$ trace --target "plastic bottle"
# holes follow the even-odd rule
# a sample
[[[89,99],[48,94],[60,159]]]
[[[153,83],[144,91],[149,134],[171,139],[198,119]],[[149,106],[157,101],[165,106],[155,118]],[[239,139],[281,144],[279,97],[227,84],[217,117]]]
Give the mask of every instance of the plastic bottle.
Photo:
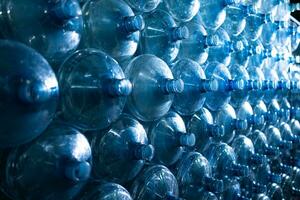
[[[1,60],[0,75],[1,83],[0,90],[1,97],[0,104],[1,118],[0,147],[10,147],[19,145],[30,141],[35,138],[43,132],[54,118],[58,102],[59,89],[56,77],[52,69],[46,60],[38,53],[34,50],[20,43],[6,40],[0,40],[0,56]]]
[[[131,93],[132,87],[131,83],[125,77],[123,71],[117,62],[111,57],[105,53],[94,49],[84,49],[76,52],[65,60],[62,64],[59,71],[59,83],[62,95],[61,100],[61,105],[64,118],[75,126],[87,130],[94,130],[107,128],[112,122],[116,121],[122,112],[126,102],[126,97]]]

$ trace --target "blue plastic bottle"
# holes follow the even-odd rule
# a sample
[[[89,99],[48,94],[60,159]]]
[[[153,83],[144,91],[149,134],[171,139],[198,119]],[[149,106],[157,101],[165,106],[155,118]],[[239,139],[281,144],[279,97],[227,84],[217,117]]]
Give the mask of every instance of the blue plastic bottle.
[[[11,150],[7,158],[5,171],[4,186],[6,192],[15,199],[30,199],[34,200],[47,199],[51,200],[62,199],[73,199],[80,191],[90,176],[92,155],[90,146],[85,136],[75,129],[58,122],[50,125],[42,135],[30,143]]]
[[[220,179],[221,179],[227,176],[228,177],[239,177],[248,176],[249,172],[249,168],[247,166],[238,164],[236,162],[236,156],[233,149],[228,145],[225,143],[212,143],[209,147],[203,154],[206,157],[210,164],[212,168],[212,173],[213,177]]]
[[[214,123],[218,126],[224,126],[224,134],[221,138],[221,141],[226,143],[230,143],[233,139],[235,136],[237,131],[240,130],[246,130],[248,126],[248,124],[247,120],[241,120],[237,119],[236,113],[234,109],[230,104],[226,104],[222,109],[217,112],[215,112],[213,116],[214,118]]]
[[[243,90],[236,91],[232,91],[231,94],[230,104],[234,107],[237,108],[241,106],[244,102],[248,100],[248,92],[252,90],[256,90],[259,89],[259,85],[255,83],[257,83],[257,82],[250,80],[250,77],[246,68],[241,65],[234,64],[229,66],[229,70],[233,80],[242,80],[245,82],[246,86]]]
[[[255,152],[259,154],[268,156],[269,157],[274,157],[279,156],[280,152],[278,148],[270,145],[269,146],[268,141],[266,135],[262,132],[258,130],[255,130],[248,136],[251,140],[254,146],[255,150]]]
[[[83,7],[84,29],[84,36],[82,41],[81,46],[85,48],[95,48],[103,51],[119,61],[127,58],[133,56],[137,49],[138,44],[140,36],[140,32],[144,27],[144,21],[141,15],[135,15],[131,8],[122,0],[91,0],[86,3]]]
[[[254,41],[258,39],[261,34],[263,29],[263,25],[272,21],[273,19],[271,15],[269,14],[258,14],[252,13],[254,14],[249,14],[246,18],[246,25],[242,34],[249,40]]]
[[[1,13],[0,17],[1,31],[1,35],[5,38],[19,41],[35,49],[40,53],[51,63],[59,64],[64,58],[77,49],[81,38],[83,26],[82,12],[81,11],[80,6],[77,0],[55,0],[45,1],[41,0],[19,1],[6,0],[1,3]]]
[[[221,42],[218,35],[216,34],[208,34],[205,28],[201,25],[201,21],[199,15],[196,15],[192,20],[186,23],[185,24],[185,25],[188,29],[189,33],[189,37],[185,39],[182,40],[181,45],[177,58],[180,59],[188,58],[193,60],[201,65],[205,63],[208,57],[208,49],[212,46],[216,46],[221,45]]]
[[[132,84],[132,91],[131,95],[127,99],[127,107],[132,114],[140,120],[145,121],[152,121],[158,119],[166,114],[169,110],[173,102],[174,95],[180,93],[184,90],[184,82],[180,79],[174,79],[173,75],[170,69],[166,63],[162,60],[155,56],[146,54],[137,57],[133,59],[125,69],[125,73],[128,78]]]
[[[67,58],[61,66],[59,72],[59,82],[62,92],[61,105],[64,118],[75,126],[87,130],[100,129],[107,128],[112,122],[116,121],[121,114],[126,101],[126,97],[130,94],[132,87],[131,83],[126,79],[122,70],[118,63],[110,56],[100,51],[93,49],[84,49],[76,52],[71,56]]]
[[[176,168],[176,175],[178,182],[180,188],[184,188],[188,186],[201,187],[202,187],[208,191],[209,191],[213,192],[217,194],[223,192],[223,184],[222,180],[218,180],[212,177],[212,172],[211,167],[207,159],[199,153],[197,152],[191,152],[189,153],[188,153],[177,163]]]
[[[128,115],[124,114],[114,123],[113,123],[109,129],[92,136],[91,140],[91,144],[93,152],[93,176],[97,179],[102,179],[119,183],[125,183],[131,180],[133,180],[142,169],[146,161],[150,161],[154,155],[154,149],[152,145],[149,145],[147,135],[142,125],[136,120]]]
[[[171,111],[159,120],[151,125],[148,132],[149,138],[152,145],[154,146],[155,150],[154,162],[162,164],[169,166],[175,163],[179,160],[183,153],[186,149],[195,145],[195,135],[192,133],[187,133],[186,128],[184,122],[180,116],[176,113]]]
[[[265,121],[265,119],[264,115],[258,114],[254,114],[253,111],[252,107],[249,102],[246,101],[237,109],[236,110],[237,119],[241,121],[247,121],[248,127],[247,125],[247,129],[242,129],[236,130],[236,133],[240,135],[242,134],[244,135],[248,135],[253,130],[253,126],[260,126],[264,125]]]
[[[251,140],[247,137],[243,135],[240,135],[234,139],[231,145],[235,152],[237,157],[237,163],[250,166],[251,168],[256,166],[262,164],[266,163],[267,161],[266,157],[256,153],[255,152],[254,146]]]
[[[210,62],[205,66],[205,70],[206,78],[214,82],[214,91],[210,92],[207,93],[205,104],[210,110],[215,111],[220,109],[230,101],[231,91],[238,90],[243,90],[245,85],[243,80],[233,80],[229,71],[223,64],[216,62]]]
[[[161,165],[153,165],[155,166],[150,166],[144,169],[137,178],[136,178],[131,187],[131,194],[133,199],[140,200],[178,200],[179,190],[177,181],[175,177],[165,166]]]
[[[248,14],[247,12],[247,8],[242,7],[242,6],[235,5],[231,5],[226,7],[226,17],[224,22],[221,27],[226,30],[229,35],[232,36],[238,36],[244,29],[246,25],[246,18]]]
[[[282,151],[284,151],[292,149],[292,143],[291,141],[287,141],[282,139],[281,134],[279,129],[271,125],[266,128],[265,132],[269,145],[276,147],[277,147]]]
[[[175,111],[182,115],[191,115],[203,107],[206,97],[206,92],[218,90],[214,80],[207,80],[204,72],[200,65],[192,60],[188,59],[181,59],[174,64],[171,69],[175,79],[181,79],[184,83],[184,89],[181,93],[175,94],[174,100],[172,105]]]
[[[188,0],[184,1],[180,0],[164,0],[163,2],[165,3],[166,7],[174,19],[178,20],[176,21],[185,22],[189,21],[198,13],[200,6],[200,0]]]
[[[237,0],[223,0],[211,1],[201,0],[200,3],[200,8],[198,14],[201,18],[202,23],[206,29],[210,31],[214,31],[218,29],[223,23],[225,21],[226,15],[226,8],[228,5],[237,4],[241,1]]]
[[[228,34],[223,28],[220,28],[215,32],[213,34],[218,36],[219,40],[219,44],[217,45],[211,46],[208,50],[208,57],[207,62],[214,62],[214,61],[222,63],[226,66],[227,66],[230,64],[231,58],[231,53],[235,51],[239,51],[243,49],[243,43],[239,41],[235,42],[232,42]]]
[[[0,72],[0,81],[1,79],[0,94],[1,98],[0,103],[1,119],[0,132],[0,147],[7,147],[16,146],[30,141],[42,133],[47,127],[53,118],[55,114],[58,101],[58,95],[59,91],[58,86],[58,82],[52,69],[46,60],[38,53],[32,49],[20,43],[6,40],[0,40],[0,57],[1,61]]]
[[[145,27],[141,34],[141,40],[139,46],[139,52],[142,54],[152,54],[162,59],[169,64],[173,62],[176,58],[178,54],[180,46],[181,40],[188,38],[189,34],[188,28],[185,26],[178,26],[170,14],[163,10],[158,9],[153,12],[144,14]]]
[[[122,186],[118,184],[108,182],[106,183],[90,182],[92,183],[87,184],[84,189],[81,193],[76,199],[77,200],[117,200],[115,199],[122,200],[132,200],[132,199],[128,191]]]
[[[209,110],[203,107],[197,112],[193,115],[187,125],[187,131],[194,134],[196,139],[195,147],[197,151],[202,152],[207,149],[211,142],[218,141],[220,141],[224,135],[224,126],[222,125],[218,125],[214,124],[214,120],[212,115],[209,111]]]

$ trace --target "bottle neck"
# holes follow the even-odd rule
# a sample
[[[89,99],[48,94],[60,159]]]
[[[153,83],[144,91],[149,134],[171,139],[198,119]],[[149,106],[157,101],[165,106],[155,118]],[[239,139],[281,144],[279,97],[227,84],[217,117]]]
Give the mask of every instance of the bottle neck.
[[[147,144],[143,144],[137,143],[139,144],[134,144],[133,146],[133,150],[135,159],[139,160],[150,161],[151,161],[154,156],[154,147],[151,145]]]
[[[123,19],[119,25],[119,29],[123,32],[127,34],[129,34],[134,33],[134,32],[143,30],[145,26],[145,23],[143,17],[141,15],[137,15],[135,16],[131,16],[123,18]]]
[[[68,162],[65,164],[64,171],[65,176],[70,180],[74,182],[79,182],[86,181],[89,179],[91,171],[91,166],[88,162],[84,161],[85,162]]]
[[[178,94],[183,92],[184,88],[184,82],[180,79],[162,79],[164,80],[160,81],[159,87],[160,87],[162,92],[165,94]]]
[[[192,133],[187,133],[177,132],[176,136],[177,134],[178,136],[178,141],[180,146],[189,147],[193,147],[195,145],[196,139],[195,135]]]
[[[186,39],[189,37],[189,31],[187,27],[185,26],[179,26],[181,27],[176,27],[172,28],[169,32],[169,40],[172,42],[176,42],[181,40]]]

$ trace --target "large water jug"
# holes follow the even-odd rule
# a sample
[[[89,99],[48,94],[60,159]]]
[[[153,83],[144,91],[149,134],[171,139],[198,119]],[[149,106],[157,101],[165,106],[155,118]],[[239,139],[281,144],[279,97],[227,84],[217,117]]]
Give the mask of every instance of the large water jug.
[[[81,45],[85,48],[95,48],[103,51],[107,53],[111,56],[120,61],[129,57],[133,56],[137,49],[138,44],[140,36],[140,32],[144,27],[144,22],[143,18],[139,15],[135,15],[131,8],[122,0],[92,0],[87,2],[83,7],[84,27],[84,36]]]
[[[211,142],[216,141],[220,141],[224,135],[224,126],[222,125],[215,125],[213,117],[209,110],[203,107],[197,112],[193,115],[187,125],[187,131],[194,134],[196,139],[195,148],[196,146],[197,151],[202,152],[207,149]]]
[[[235,137],[237,129],[238,130],[246,130],[248,126],[248,124],[247,120],[238,120],[234,109],[230,104],[226,104],[222,109],[217,112],[215,112],[213,116],[214,118],[214,122],[218,127],[224,126],[224,134],[221,138],[221,142],[222,141],[226,143],[230,143],[233,139]]]
[[[67,58],[61,66],[59,72],[59,83],[62,91],[61,104],[63,115],[66,120],[78,127],[86,130],[107,128],[112,122],[116,121],[122,112],[124,105],[125,107],[126,98],[130,93],[132,88],[131,84],[125,77],[121,67],[119,65],[114,59],[105,53],[94,49],[84,49],[76,52],[71,56]]]
[[[85,186],[84,190],[81,193],[76,199],[79,200],[117,200],[115,199],[122,200],[132,200],[132,199],[128,191],[122,186],[118,184],[108,182],[106,183],[102,183],[94,181]]]
[[[258,14],[252,13],[254,14],[249,14],[246,18],[246,25],[242,34],[249,40],[254,41],[258,39],[261,34],[263,29],[263,25],[267,23],[272,22],[273,20],[272,16],[269,14]]]
[[[186,130],[185,124],[182,118],[176,113],[171,111],[159,120],[151,125],[148,132],[149,138],[151,143],[155,149],[155,155],[153,161],[168,166],[173,164],[179,160],[185,150],[186,151],[188,147],[193,147],[195,143],[195,135],[192,133],[187,133]]]
[[[280,153],[279,149],[276,147],[269,145],[268,142],[267,138],[265,134],[259,130],[255,130],[248,136],[251,140],[254,146],[255,150],[255,152],[261,155],[265,155],[269,157],[278,157]]]
[[[240,65],[246,67],[247,67],[251,56],[255,55],[260,53],[259,48],[256,48],[256,46],[252,46],[246,38],[242,35],[237,35],[239,36],[231,36],[231,41],[235,42],[233,43],[237,43],[241,42],[243,46],[243,49],[236,51],[235,51],[230,54],[231,56],[231,60],[230,65]]]
[[[183,188],[187,186],[202,187],[208,191],[214,192],[215,193],[219,193],[223,192],[223,184],[222,180],[218,180],[212,177],[212,172],[211,167],[207,159],[199,153],[197,152],[189,152],[191,153],[186,153],[186,155],[177,163],[176,168],[176,175],[178,182],[180,188]]]
[[[248,14],[248,10],[247,12],[248,7],[240,6],[236,5],[226,6],[226,17],[224,22],[221,27],[226,30],[229,35],[232,36],[238,36],[244,29],[246,25],[246,18]]]
[[[246,86],[244,89],[245,90],[233,91],[231,92],[231,96],[230,103],[233,107],[237,108],[241,106],[244,102],[248,100],[248,92],[252,90],[256,90],[260,89],[257,81],[254,81],[250,80],[250,76],[249,76],[248,72],[245,67],[241,65],[234,64],[229,66],[229,70],[233,80],[242,80],[245,82]]]
[[[27,144],[11,150],[8,156],[5,169],[4,186],[5,190],[15,199],[31,199],[36,200],[45,199],[49,199],[53,200],[58,199],[73,199],[80,191],[90,176],[92,155],[89,143],[85,136],[75,129],[56,121],[55,123],[51,124],[43,134],[35,140]]]
[[[145,27],[141,34],[141,40],[139,46],[139,50],[141,54],[152,54],[157,56],[162,59],[169,64],[173,62],[177,56],[179,51],[181,40],[188,38],[189,34],[188,28],[185,26],[178,26],[170,14],[163,10],[158,9],[153,12],[144,14]]]
[[[252,131],[254,125],[255,126],[260,126],[264,124],[265,122],[265,120],[264,115],[258,114],[254,114],[253,111],[252,107],[249,102],[246,101],[237,109],[236,110],[237,119],[241,121],[247,121],[248,127],[247,125],[247,129],[242,129],[236,130],[236,133],[240,135],[240,134],[247,135]]]
[[[201,18],[202,23],[206,29],[210,31],[214,31],[218,29],[223,23],[225,21],[226,15],[226,8],[228,5],[237,4],[241,1],[239,0],[224,0],[210,1],[200,0],[200,8],[198,14]]]
[[[144,1],[138,0],[125,0],[130,6],[131,7],[135,10],[139,11],[140,12],[150,12],[154,10],[159,5],[161,1],[159,0],[142,0]]]
[[[181,22],[185,22],[189,21],[198,13],[200,6],[200,0],[188,0],[184,1],[178,0],[164,0],[163,2],[165,3],[166,7],[174,19]]]
[[[179,199],[178,196],[179,192],[178,185],[177,181],[175,177],[167,168],[162,165],[153,165],[155,166],[150,166],[144,169],[137,178],[136,178],[131,187],[131,194],[133,199],[140,200],[170,200],[170,199],[174,200]]]
[[[201,21],[199,15],[196,15],[192,20],[186,23],[185,24],[185,25],[188,29],[189,33],[189,37],[183,40],[182,40],[180,49],[178,55],[177,59],[189,58],[200,64],[204,64],[206,61],[208,57],[208,51],[209,47],[214,46],[220,45],[222,44],[217,34],[208,34],[205,28],[201,25]]]
[[[239,41],[231,41],[229,35],[223,28],[219,28],[216,32],[212,33],[215,35],[219,38],[219,44],[217,45],[211,46],[208,50],[208,57],[207,62],[218,62],[222,63],[226,66],[228,66],[229,65],[231,60],[231,56],[230,56],[233,51],[239,51],[243,49],[243,43]]]
[[[264,130],[265,126],[268,124],[274,124],[277,122],[278,116],[276,111],[276,113],[272,113],[271,111],[267,109],[267,107],[263,101],[261,100],[254,104],[252,104],[253,112],[255,116],[264,118],[264,123],[260,123],[252,124],[253,128],[253,130]]]
[[[216,85],[217,91],[208,92],[207,94],[205,103],[208,108],[213,111],[219,110],[223,107],[230,101],[231,91],[244,89],[244,81],[242,80],[233,80],[229,71],[223,64],[216,62],[209,62],[205,69],[206,78],[210,80],[214,80],[214,85]]]
[[[1,3],[0,25],[1,23],[1,35],[7,38],[19,41],[35,49],[45,57],[49,62],[57,64],[61,62],[67,56],[76,50],[79,44],[81,38],[83,26],[82,12],[79,4],[77,0],[55,0],[45,1],[41,0],[21,1],[6,0]]]
[[[218,90],[217,85],[214,80],[207,80],[204,72],[202,68],[199,64],[192,60],[188,59],[181,59],[174,64],[171,69],[175,79],[181,79],[184,84],[184,89],[181,93],[175,94],[174,101],[172,105],[175,111],[182,115],[191,115],[203,107],[206,97],[206,92]]]
[[[180,79],[174,79],[173,75],[169,67],[164,61],[153,55],[147,55],[149,54],[139,56],[133,59],[125,69],[125,73],[128,78],[131,82],[133,86],[131,95],[127,99],[127,107],[134,116],[143,121],[152,121],[158,119],[166,114],[169,110],[173,102],[174,96],[175,94],[180,93],[184,90],[184,82]]]
[[[16,42],[5,40],[0,40],[0,56],[1,60],[0,75],[1,82],[0,91],[1,100],[0,106],[1,116],[0,147],[7,147],[19,145],[30,141],[42,133],[47,127],[53,118],[55,114],[58,101],[58,94],[59,92],[57,80],[53,71],[46,60],[38,53],[32,49],[22,44]]]
[[[236,162],[236,156],[233,149],[228,145],[225,143],[212,143],[206,151],[202,154],[206,157],[210,164],[212,168],[212,173],[213,177],[220,179],[221,179],[227,176],[228,177],[240,177],[247,176],[249,173],[249,169],[247,166],[238,164]]]
[[[234,139],[231,145],[235,152],[237,157],[237,162],[240,164],[247,165],[251,167],[266,163],[267,161],[266,157],[256,153],[255,152],[254,146],[251,140],[247,137],[243,135],[240,135]]]
[[[108,130],[101,133],[94,134],[91,138],[91,144],[93,152],[93,174],[96,179],[102,179],[116,182],[117,183],[125,183],[135,178],[142,169],[146,161],[149,161],[153,158],[154,150],[153,146],[148,144],[148,140],[147,135],[142,125],[136,120],[127,114],[123,114],[116,122],[112,124]]]
[[[269,145],[276,147],[278,147],[282,152],[288,150],[292,149],[292,143],[291,141],[287,141],[282,139],[281,134],[279,129],[271,125],[267,127],[265,131],[265,134],[267,138]]]
[[[281,184],[282,180],[282,177],[279,175],[271,172],[269,163],[268,165],[266,162],[265,164],[257,166],[254,170],[255,180],[259,183],[264,185],[268,185],[272,183]]]

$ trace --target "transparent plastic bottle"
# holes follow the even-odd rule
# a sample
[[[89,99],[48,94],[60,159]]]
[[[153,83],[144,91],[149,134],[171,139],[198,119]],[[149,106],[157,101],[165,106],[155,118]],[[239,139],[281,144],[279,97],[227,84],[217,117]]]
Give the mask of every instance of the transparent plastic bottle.
[[[4,183],[5,190],[13,199],[23,199],[23,198],[36,200],[41,199],[72,199],[78,194],[89,178],[92,166],[91,161],[92,157],[91,148],[88,141],[85,136],[75,129],[56,121],[55,123],[51,124],[43,134],[35,140],[27,144],[14,149],[10,150],[6,162]]]
[[[221,141],[226,143],[230,143],[233,139],[235,137],[237,129],[238,130],[246,130],[248,126],[247,120],[238,120],[234,109],[230,104],[226,104],[223,108],[213,114],[215,126],[216,125],[220,127],[223,126],[224,128],[224,135],[221,137]]]
[[[259,183],[266,186],[270,184],[275,183],[279,185],[280,185],[282,181],[282,177],[279,175],[271,172],[269,163],[268,165],[266,162],[264,165],[260,165],[258,166],[254,169],[255,175],[255,180]]]
[[[140,32],[144,27],[144,21],[141,15],[135,15],[129,5],[122,0],[108,0],[104,1],[100,0],[92,0],[87,2],[83,7],[84,29],[84,36],[81,42],[81,46],[85,48],[94,48],[103,51],[119,61],[127,58],[133,56],[137,49],[139,41],[140,36]]]
[[[260,14],[252,13],[254,14],[249,14],[246,18],[246,25],[242,34],[249,40],[254,41],[258,39],[261,34],[263,29],[263,25],[272,21],[273,19],[271,15],[269,14]]]
[[[158,119],[166,114],[169,110],[173,102],[174,95],[180,93],[184,90],[184,82],[180,79],[174,79],[173,75],[170,69],[166,63],[162,60],[155,56],[151,55],[142,55],[133,59],[125,69],[125,73],[128,78],[133,86],[131,95],[127,99],[127,107],[134,116],[143,121],[152,121]]]
[[[148,132],[149,137],[152,145],[154,146],[155,150],[154,162],[162,164],[169,166],[175,163],[179,160],[183,153],[186,149],[195,145],[195,135],[192,133],[187,133],[186,128],[184,122],[180,116],[176,113],[171,111],[159,120],[151,125]]]
[[[35,49],[40,53],[52,64],[59,64],[67,56],[76,50],[80,42],[82,33],[83,25],[82,12],[79,4],[77,0],[53,0],[45,1],[41,0],[19,1],[6,0],[1,3],[1,13],[0,17],[1,31],[1,35],[5,38],[19,41]]]
[[[275,157],[279,156],[280,152],[278,148],[270,145],[269,146],[267,138],[265,134],[259,130],[255,130],[248,136],[251,140],[255,148],[255,152],[261,155],[265,155],[269,157]]]
[[[188,38],[189,34],[189,29],[185,26],[178,26],[170,14],[163,10],[158,9],[153,12],[149,13],[145,13],[143,16],[145,21],[145,27],[141,34],[141,39],[139,45],[139,50],[140,54],[152,54],[162,59],[169,64],[173,62],[176,58],[178,54],[180,45],[182,40]]]
[[[96,178],[100,178],[103,180],[107,180],[119,183],[125,183],[131,180],[133,180],[142,169],[146,161],[151,161],[154,155],[154,149],[152,145],[149,145],[147,135],[142,125],[132,117],[124,113],[116,122],[111,125],[110,129],[99,134],[93,135],[90,140],[93,152],[93,176]]]
[[[248,14],[247,7],[236,5],[235,4],[226,7],[226,17],[224,22],[221,27],[226,30],[229,35],[232,36],[238,36],[244,29],[246,25],[246,18]]]
[[[216,35],[219,39],[219,44],[217,45],[211,46],[208,50],[208,57],[207,62],[218,62],[222,63],[226,66],[228,66],[230,64],[231,58],[231,53],[235,51],[239,51],[243,49],[243,43],[239,41],[231,41],[229,36],[227,32],[222,28],[220,28],[215,32],[212,34]]]
[[[175,79],[181,79],[184,84],[184,89],[181,93],[175,94],[173,103],[172,105],[175,111],[182,115],[191,115],[203,107],[206,97],[206,92],[218,90],[217,86],[215,86],[215,82],[212,80],[207,80],[204,72],[200,65],[192,60],[188,59],[181,59],[174,64],[171,69]]]
[[[144,169],[137,178],[136,178],[131,187],[131,192],[133,199],[140,200],[145,200],[143,199],[152,200],[170,200],[170,199],[174,200],[178,199],[179,192],[178,185],[177,181],[175,177],[165,166],[161,165],[153,165],[155,166],[150,166]]]
[[[237,157],[237,161],[238,163],[243,165],[247,165],[251,167],[255,167],[255,166],[263,164],[267,162],[267,158],[265,156],[255,153],[254,144],[253,146],[252,140],[242,134],[234,139],[231,145],[235,152]]]
[[[248,92],[251,90],[255,89],[259,89],[258,86],[257,82],[250,80],[250,76],[249,76],[248,72],[245,67],[244,67],[240,65],[234,64],[229,66],[229,70],[233,80],[243,80],[246,84],[246,88],[245,86],[244,90],[234,91],[231,92],[231,96],[230,103],[233,107],[237,108],[241,106],[244,102],[248,100]]]
[[[20,43],[7,40],[0,40],[0,50],[1,66],[0,75],[1,83],[0,90],[1,95],[0,106],[1,115],[0,148],[20,145],[30,141],[35,138],[43,132],[54,118],[58,102],[59,89],[56,77],[52,69],[46,60],[38,53],[34,50]]]
[[[193,115],[187,125],[187,131],[194,134],[196,139],[195,148],[196,146],[197,151],[202,152],[207,149],[211,142],[216,141],[220,141],[224,135],[224,126],[222,125],[218,125],[214,124],[214,120],[212,115],[209,111],[209,110],[203,107],[197,112]]]
[[[209,163],[207,159],[199,153],[197,152],[190,152],[185,155],[176,165],[176,175],[180,189],[182,186],[183,188],[187,186],[202,187],[206,190],[217,194],[223,192],[223,184],[222,180],[218,180],[212,177],[212,171]]]
[[[177,58],[180,59],[188,58],[193,60],[201,65],[205,63],[208,57],[208,49],[212,46],[216,46],[221,45],[221,42],[218,35],[216,34],[208,34],[206,30],[202,25],[201,23],[200,16],[196,15],[192,20],[186,23],[185,24],[185,25],[188,29],[189,33],[189,37],[185,39],[182,40],[181,45]]]
[[[230,101],[231,91],[238,90],[243,90],[245,85],[243,80],[233,80],[229,71],[223,64],[216,62],[209,62],[206,66],[205,70],[206,78],[214,82],[214,87],[218,89],[217,90],[210,92],[207,93],[205,104],[210,110],[215,111],[220,109]]]
[[[282,152],[288,150],[292,149],[292,143],[291,141],[287,141],[282,139],[281,134],[279,129],[271,125],[267,127],[265,131],[265,134],[268,141],[269,145],[276,147],[278,147]]]
[[[239,177],[248,176],[249,172],[249,168],[247,166],[238,164],[236,162],[236,156],[233,149],[228,145],[225,143],[212,143],[209,147],[203,154],[207,159],[212,167],[213,177],[220,179],[224,178],[225,176],[230,177]]]
[[[252,107],[249,102],[245,101],[236,111],[237,119],[241,121],[247,121],[248,127],[247,125],[247,129],[242,129],[236,130],[236,133],[240,135],[242,134],[245,135],[249,135],[252,130],[253,130],[253,126],[260,126],[264,124],[265,123],[265,119],[264,115],[258,114],[254,114]]]
[[[59,71],[59,83],[62,92],[61,101],[61,105],[64,118],[75,126],[85,130],[102,129],[107,128],[110,124],[118,119],[125,105],[126,97],[131,93],[132,85],[125,77],[123,71],[117,62],[110,56],[100,51],[93,49],[84,49],[76,52],[66,59],[62,64]]]
[[[176,21],[185,22],[189,21],[198,13],[200,6],[200,0],[188,0],[184,1],[180,0],[164,0],[163,2],[165,3],[166,7],[174,19],[178,20]]]
[[[200,8],[198,14],[201,18],[202,23],[206,29],[210,31],[214,31],[218,29],[223,23],[225,21],[226,15],[226,8],[228,5],[237,4],[241,1],[237,0],[223,0],[211,1],[201,0],[200,3]]]

